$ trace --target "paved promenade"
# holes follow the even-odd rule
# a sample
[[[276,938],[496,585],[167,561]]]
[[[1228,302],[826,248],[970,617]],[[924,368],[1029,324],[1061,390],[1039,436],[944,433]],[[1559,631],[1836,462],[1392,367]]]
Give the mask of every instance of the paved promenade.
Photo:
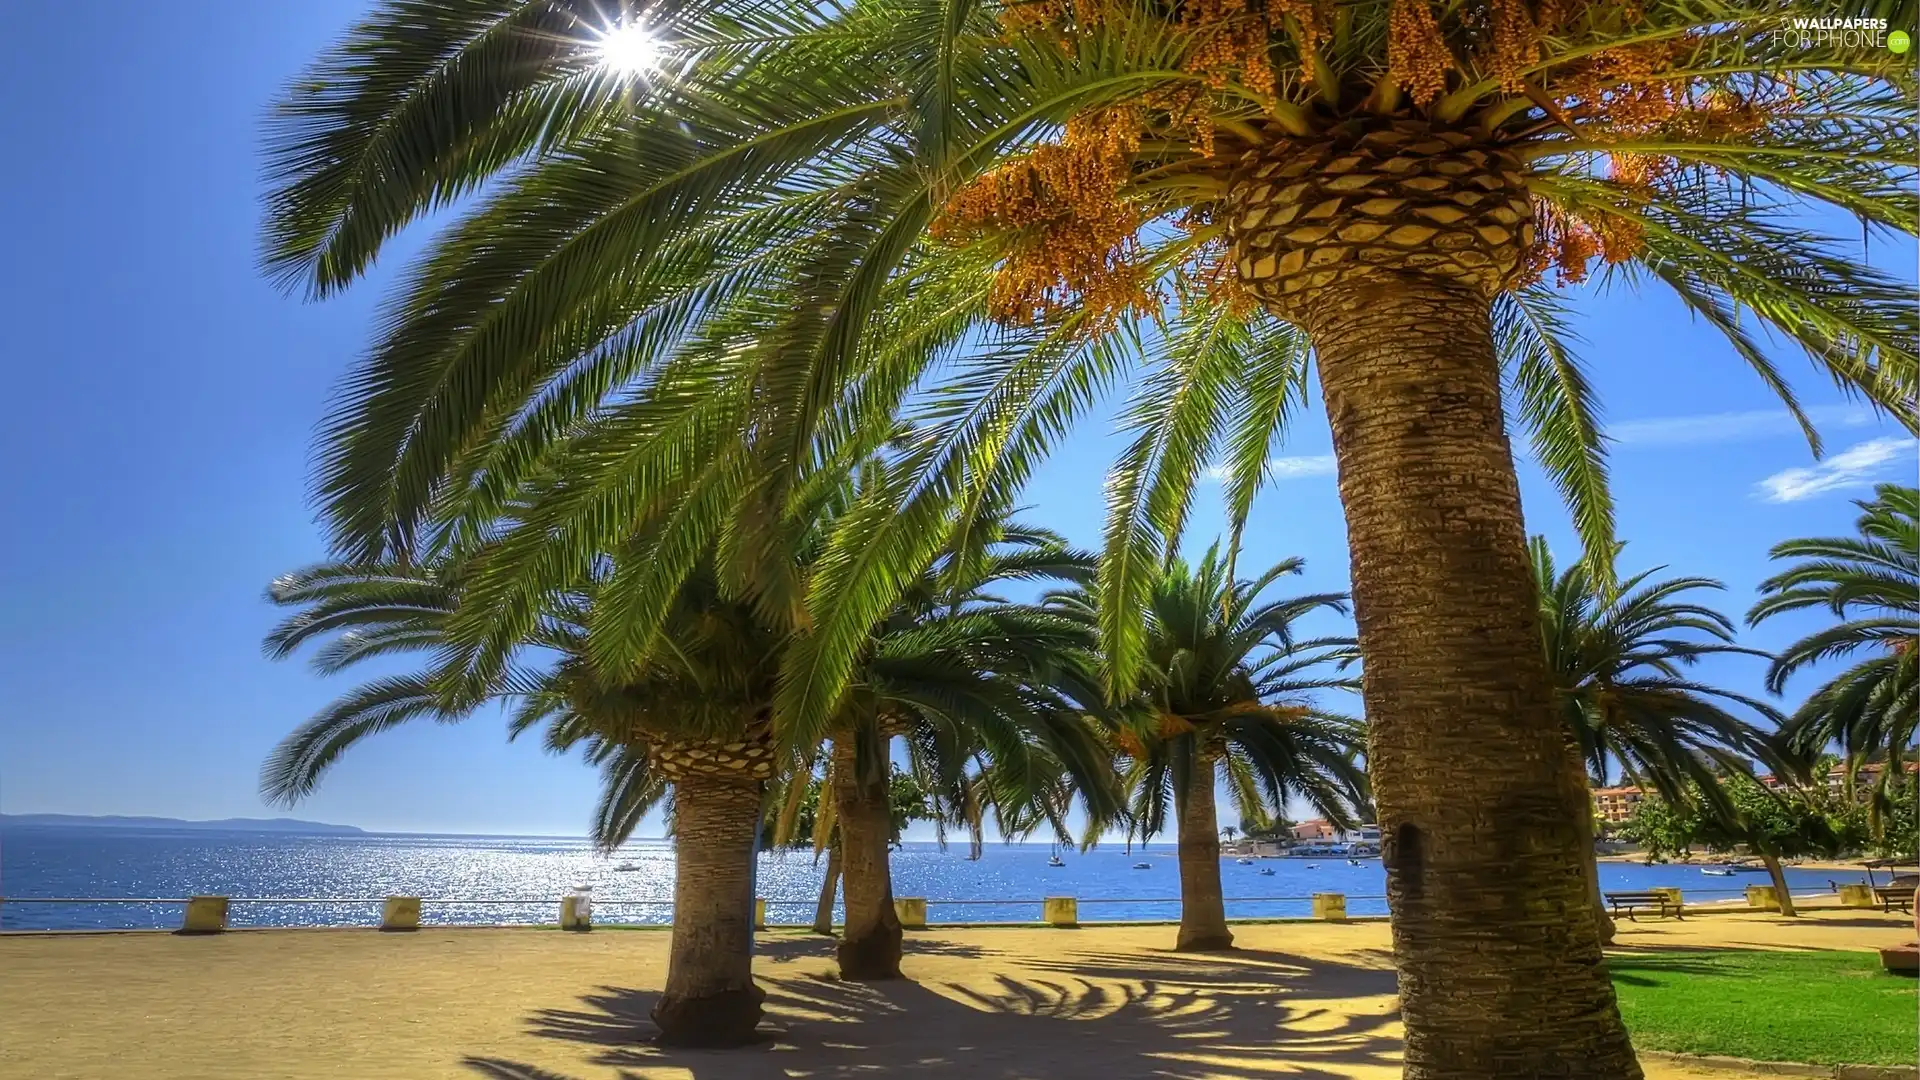
[[[768,1080],[775,1078],[953,1080],[1265,1080],[1386,1080],[1397,1077],[1400,1039],[1384,923],[1237,926],[1242,951],[1218,957],[1173,954],[1173,927],[942,930],[909,934],[908,981],[874,986],[834,980],[830,942],[792,931],[763,933],[756,967],[769,999],[766,1045],[728,1053],[665,1052],[647,1045],[647,1012],[664,977],[668,935],[657,931],[426,930],[406,935],[357,930],[250,931],[192,938],[160,934],[0,936],[0,1076],[56,1080]],[[1723,915],[1623,926],[1626,948],[1862,948],[1911,939],[1909,918],[1862,911],[1826,911],[1793,921],[1762,915]],[[1654,1080],[1715,1076],[1652,1064]]]

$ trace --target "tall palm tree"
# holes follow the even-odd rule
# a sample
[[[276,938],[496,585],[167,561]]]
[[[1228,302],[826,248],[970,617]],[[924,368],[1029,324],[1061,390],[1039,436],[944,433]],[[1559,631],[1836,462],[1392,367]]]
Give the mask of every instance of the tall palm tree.
[[[1084,578],[1090,563],[1049,533],[1002,521],[976,532],[976,549],[943,556],[874,632],[833,730],[826,779],[831,814],[819,821],[837,837],[834,867],[844,883],[847,917],[838,960],[844,978],[898,978],[902,932],[893,907],[888,854],[896,836],[888,780],[892,735],[907,734],[910,762],[950,809],[978,799],[969,761],[988,766],[994,800],[1009,807],[1052,797],[1067,780],[1092,815],[1109,816],[1116,796],[1098,741],[1082,719],[1098,691],[1091,669],[1091,634],[1079,623],[992,595],[989,587],[1010,581]],[[699,839],[681,828],[689,786],[704,794],[702,765],[736,757],[733,741],[670,752],[662,744],[677,718],[657,715],[663,709],[707,710],[715,700],[759,714],[771,705],[771,675],[794,635],[769,625],[754,605],[722,598],[717,581],[696,579],[701,607],[672,624],[675,645],[643,679],[611,680],[592,661],[589,625],[601,581],[579,593],[556,597],[528,646],[559,653],[559,662],[538,674],[506,670],[485,690],[449,712],[429,673],[400,680],[416,713],[370,710],[394,690],[381,681],[348,696],[292,736],[269,765],[269,790],[282,799],[306,792],[340,749],[389,722],[424,714],[459,719],[489,697],[514,696],[522,703],[509,729],[516,735],[544,722],[549,748],[563,753],[581,744],[606,770],[603,801],[594,824],[594,838],[608,850],[626,841],[667,780],[675,786],[675,840],[684,869],[700,862],[687,849]],[[446,568],[418,572],[329,566],[276,585],[277,602],[309,606],[275,632],[271,648],[280,656],[319,634],[347,631],[320,653],[326,671],[383,651],[448,647],[459,595]],[[807,789],[790,781],[775,840],[784,841]],[[726,627],[725,648],[701,651],[703,627]],[[813,772],[811,753],[797,764],[801,775]],[[323,761],[306,748],[318,743],[330,750]]]
[[[689,577],[667,618],[677,647],[638,675],[613,680],[595,667],[588,650],[599,582],[550,599],[526,647],[559,657],[543,668],[508,668],[495,680],[477,687],[436,668],[375,680],[343,696],[288,736],[270,757],[263,772],[263,792],[273,801],[290,802],[310,792],[339,755],[362,738],[412,719],[461,720],[491,701],[517,700],[511,734],[545,723],[547,746],[558,751],[584,745],[588,760],[601,765],[604,782],[591,833],[603,851],[619,845],[671,788],[671,827],[676,853],[673,935],[667,985],[652,1014],[666,1042],[682,1045],[733,1045],[751,1038],[764,996],[751,977],[753,867],[764,784],[776,771],[766,720],[778,643],[746,605],[724,599],[710,575]],[[308,642],[330,637],[314,656],[321,671],[334,672],[379,654],[446,650],[461,594],[461,563],[451,559],[428,567],[321,565],[280,579],[268,594],[278,604],[300,608],[268,636],[269,655],[286,656]]]
[[[1735,813],[1718,781],[1725,774],[1750,775],[1756,759],[1786,779],[1805,769],[1785,755],[1770,734],[1733,710],[1746,710],[1777,726],[1781,716],[1765,702],[1691,678],[1688,671],[1706,656],[1766,654],[1736,644],[1733,623],[1719,611],[1684,597],[1695,590],[1724,590],[1720,581],[1695,577],[1653,580],[1660,567],[1620,581],[1617,591],[1602,592],[1583,563],[1558,569],[1544,538],[1535,536],[1530,547],[1540,600],[1540,615],[1547,660],[1555,682],[1568,739],[1575,745],[1570,781],[1591,806],[1590,780],[1604,781],[1612,774],[1655,790],[1671,804],[1693,803],[1697,793],[1708,801],[1702,809],[1729,818]],[[1590,813],[1585,816],[1588,884],[1602,940],[1611,941],[1614,928],[1601,897]]]
[[[623,591],[621,642],[657,641],[656,603],[728,522],[774,519],[811,465],[910,410],[928,421],[901,454],[900,482],[845,519],[804,601],[814,632],[782,680],[781,727],[803,741],[830,723],[861,639],[957,518],[1030,471],[1035,459],[1126,370],[1144,369],[1110,500],[1107,650],[1118,685],[1145,661],[1133,618],[1210,462],[1225,474],[1231,514],[1244,521],[1274,439],[1304,400],[1310,349],[1333,430],[1352,575],[1411,1076],[1638,1076],[1591,930],[1545,913],[1581,909],[1580,828],[1540,632],[1506,421],[1510,412],[1569,501],[1589,552],[1612,551],[1603,436],[1553,288],[1593,274],[1669,288],[1803,417],[1745,317],[1802,344],[1818,369],[1915,426],[1915,317],[1906,287],[1783,216],[1802,201],[1844,209],[1876,231],[1914,232],[1912,64],[1871,39],[1802,42],[1776,31],[1801,8],[1781,0],[1656,0],[1635,4],[1498,0],[1037,0],[1019,3],[732,3],[663,8],[572,0],[387,0],[291,87],[271,134],[266,264],[277,280],[324,296],[358,279],[409,221],[466,202],[408,279],[324,433],[318,482],[333,543],[356,559],[411,549],[465,503],[479,519],[519,475],[557,469],[578,482],[523,523],[522,562],[535,569],[553,536],[587,550],[632,536],[632,514],[678,497],[680,509]],[[538,572],[488,589],[486,617],[505,638],[520,634]],[[1859,0],[1843,12],[1911,24],[1912,3]],[[554,451],[559,435],[591,420],[589,442]]]
[[[1350,808],[1365,804],[1365,778],[1356,760],[1364,735],[1361,723],[1315,705],[1310,692],[1332,688],[1357,689],[1357,679],[1316,670],[1354,659],[1350,638],[1296,639],[1295,623],[1315,611],[1346,611],[1344,597],[1326,594],[1262,600],[1272,583],[1302,570],[1302,560],[1286,559],[1252,581],[1236,580],[1216,545],[1194,566],[1175,558],[1156,579],[1144,616],[1148,648],[1138,697],[1129,702],[1135,721],[1117,729],[1117,740],[1129,762],[1127,782],[1134,795],[1128,833],[1147,840],[1165,829],[1170,795],[1175,823],[1181,886],[1181,921],[1175,948],[1196,951],[1231,948],[1233,938],[1225,920],[1216,785],[1223,780],[1242,819],[1262,822],[1296,796],[1342,826],[1351,824]],[[1097,591],[1055,595],[1052,603],[1091,621],[1099,618]]]
[[[956,580],[944,560],[930,569],[926,583],[875,628],[833,730],[825,777],[833,798],[846,914],[838,961],[845,978],[899,978],[903,934],[893,906],[889,855],[895,835],[888,791],[892,741],[903,735],[908,759],[946,819],[963,818],[984,792],[1004,813],[1049,797],[1066,780],[1092,816],[1109,816],[1116,805],[1114,785],[1097,737],[1084,718],[1098,703],[1090,634],[1073,620],[984,593],[990,583],[1060,561],[1065,553],[1039,552],[998,554]]]
[[[1853,664],[1821,684],[1785,722],[1782,733],[1801,752],[1814,755],[1837,743],[1849,771],[1872,759],[1886,762],[1873,789],[1874,823],[1879,823],[1889,784],[1901,781],[1920,720],[1920,489],[1887,483],[1876,487],[1874,500],[1858,502],[1857,537],[1791,539],[1775,546],[1770,553],[1774,560],[1795,560],[1793,566],[1759,584],[1763,597],[1747,615],[1751,625],[1787,612],[1823,607],[1841,622],[1798,639],[1781,651],[1768,671],[1768,689],[1781,694],[1794,675],[1823,661],[1850,660]]]

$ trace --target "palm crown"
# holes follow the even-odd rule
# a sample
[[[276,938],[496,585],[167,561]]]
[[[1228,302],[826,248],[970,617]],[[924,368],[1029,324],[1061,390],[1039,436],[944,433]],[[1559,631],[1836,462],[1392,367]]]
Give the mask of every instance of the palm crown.
[[[544,541],[562,528],[582,552],[627,537],[649,516],[674,515],[634,574],[662,580],[635,594],[657,601],[734,508],[768,521],[813,462],[870,452],[909,405],[920,416],[895,483],[872,490],[809,599],[825,632],[787,704],[817,715],[839,688],[847,652],[951,521],[1019,482],[1039,454],[1137,354],[1146,366],[1111,498],[1109,589],[1141,599],[1149,566],[1183,524],[1194,480],[1217,460],[1236,520],[1244,520],[1273,438],[1304,395],[1307,353],[1297,303],[1337,276],[1439,261],[1493,299],[1512,406],[1595,551],[1610,550],[1611,514],[1596,410],[1551,289],[1522,283],[1550,263],[1558,280],[1578,280],[1595,261],[1625,281],[1663,281],[1795,407],[1785,379],[1734,315],[1744,309],[1805,347],[1826,372],[1913,423],[1913,313],[1904,289],[1782,216],[1800,199],[1832,203],[1877,228],[1913,229],[1909,66],[1883,48],[1803,47],[1776,32],[1793,7],[1777,3],[1290,2],[746,5],[683,7],[654,26],[670,59],[640,80],[596,63],[594,39],[621,18],[566,0],[383,7],[296,87],[282,108],[273,152],[268,263],[284,280],[331,292],[361,273],[398,228],[430,208],[486,188],[411,274],[325,437],[321,487],[337,543],[361,556],[406,547],[434,514],[490,519],[518,484],[545,469],[569,476],[523,527]],[[1110,624],[1115,669],[1138,663],[1141,644]],[[517,588],[538,589],[523,546]],[[508,608],[505,582],[480,594]],[[1859,8],[1899,20],[1897,4]]]
[[[1780,714],[1766,702],[1701,681],[1690,672],[1701,660],[1718,655],[1766,655],[1735,644],[1733,623],[1719,611],[1684,596],[1697,590],[1723,590],[1716,580],[1690,577],[1654,579],[1655,569],[1625,578],[1616,594],[1601,594],[1583,565],[1557,568],[1543,538],[1535,538],[1531,547],[1540,590],[1543,637],[1567,722],[1593,778],[1604,781],[1615,767],[1631,781],[1653,787],[1670,801],[1685,801],[1696,790],[1720,801],[1715,809],[1729,810],[1716,778],[1725,772],[1750,773],[1756,760],[1786,777],[1804,772],[1804,764],[1791,761],[1768,732],[1741,715],[1742,710],[1777,725]]]
[[[1335,822],[1349,824],[1354,809],[1364,804],[1366,784],[1356,757],[1365,735],[1362,723],[1318,704],[1316,693],[1331,689],[1357,690],[1358,679],[1344,670],[1357,658],[1350,637],[1298,638],[1294,625],[1315,611],[1345,612],[1345,597],[1331,593],[1263,599],[1272,584],[1303,569],[1301,559],[1283,560],[1252,580],[1234,580],[1231,567],[1215,546],[1194,565],[1175,558],[1155,580],[1145,613],[1147,657],[1138,694],[1127,702],[1114,738],[1131,763],[1129,785],[1135,798],[1128,829],[1148,839],[1165,829],[1169,796],[1184,805],[1191,784],[1222,775],[1242,821],[1259,823],[1285,811],[1289,799],[1296,796]],[[1048,604],[1091,622],[1100,603],[1097,592],[1054,593]]]
[[[512,701],[511,735],[544,726],[546,746],[559,753],[580,747],[603,772],[603,795],[593,825],[594,839],[608,848],[622,843],[666,790],[648,751],[657,743],[764,736],[781,653],[793,639],[745,601],[727,597],[707,571],[686,580],[665,620],[673,645],[639,671],[615,677],[594,664],[589,643],[605,577],[548,596],[536,632],[482,685],[444,664],[461,595],[461,560],[450,557],[424,567],[322,564],[275,581],[269,597],[296,610],[268,636],[268,654],[281,658],[318,639],[315,668],[332,674],[381,654],[438,652],[441,662],[416,672],[373,680],[343,696],[289,736],[266,764],[262,789],[278,802],[309,794],[342,752],[365,737],[417,718],[457,722],[489,702]],[[1063,830],[1068,786],[1098,815],[1111,815],[1112,795],[1098,746],[1083,727],[1084,711],[1098,707],[1089,634],[1076,622],[991,595],[994,582],[1081,576],[1087,562],[1046,532],[1003,523],[974,550],[938,559],[872,636],[836,725],[843,730],[882,722],[905,728],[912,764],[944,815],[978,830],[984,811],[1029,827],[1044,820]],[[810,768],[811,751],[791,764]]]
[[[1840,622],[1796,640],[1781,651],[1768,672],[1769,689],[1783,691],[1793,676],[1822,661],[1845,660],[1851,665],[1816,688],[1786,722],[1782,732],[1804,752],[1817,753],[1837,742],[1851,765],[1883,754],[1890,760],[1881,780],[1893,779],[1913,744],[1920,707],[1920,543],[1920,490],[1888,483],[1877,487],[1874,500],[1861,502],[1856,537],[1794,539],[1774,546],[1771,557],[1792,564],[1760,585],[1763,596],[1748,615],[1754,624],[1792,610],[1823,609]]]

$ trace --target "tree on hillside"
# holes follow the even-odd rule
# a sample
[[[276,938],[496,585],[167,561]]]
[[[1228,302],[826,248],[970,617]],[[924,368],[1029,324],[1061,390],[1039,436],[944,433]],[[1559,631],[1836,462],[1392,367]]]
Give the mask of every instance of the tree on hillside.
[[[928,6],[897,0],[611,8],[582,0],[385,0],[289,87],[270,131],[265,264],[277,281],[325,296],[362,277],[406,225],[430,213],[450,221],[401,283],[376,340],[325,424],[317,484],[332,545],[355,561],[411,552],[440,526],[544,473],[575,481],[520,519],[514,561],[486,591],[484,620],[502,640],[521,636],[553,545],[600,552],[631,542],[635,515],[673,507],[623,584],[616,660],[638,666],[659,640],[655,608],[718,540],[744,563],[815,467],[909,411],[927,422],[899,450],[902,474],[838,529],[831,572],[795,596],[814,632],[788,660],[774,722],[781,740],[812,745],[828,730],[862,637],[955,522],[1010,486],[1115,382],[1137,373],[1126,447],[1110,478],[1105,637],[1114,687],[1127,687],[1148,653],[1138,615],[1209,466],[1221,471],[1230,516],[1244,524],[1276,441],[1306,402],[1310,356],[1333,433],[1366,671],[1366,704],[1412,1078],[1639,1075],[1591,927],[1512,911],[1582,911],[1582,830],[1540,636],[1508,424],[1528,440],[1597,559],[1612,552],[1603,432],[1555,287],[1589,279],[1669,290],[1806,420],[1755,326],[1803,346],[1818,373],[1917,426],[1912,290],[1791,213],[1804,202],[1856,216],[1870,233],[1915,231],[1913,64],[1870,39],[1802,43],[1778,30],[1799,8],[1781,1],[1045,0]],[[659,65],[636,72],[601,41],[651,32]],[[1869,0],[1845,11],[1911,25],[1912,5]],[[558,435],[583,426],[589,442],[555,451]]]
[[[1895,785],[1914,786],[1904,767],[1911,759],[1920,711],[1920,488],[1882,483],[1871,501],[1861,501],[1856,537],[1794,539],[1774,546],[1770,557],[1793,565],[1759,584],[1762,597],[1747,616],[1752,625],[1794,610],[1824,609],[1840,622],[1796,640],[1780,652],[1768,674],[1768,689],[1781,694],[1796,674],[1822,662],[1844,660],[1851,665],[1818,686],[1783,725],[1782,734],[1804,753],[1817,753],[1837,744],[1849,774],[1868,761],[1883,762],[1871,795],[1876,829]]]
[[[1666,861],[1672,857],[1690,857],[1692,846],[1699,841],[1695,828],[1697,817],[1685,802],[1678,799],[1672,800],[1657,795],[1642,799],[1634,808],[1633,814],[1617,828],[1622,837],[1640,846],[1649,863]]]

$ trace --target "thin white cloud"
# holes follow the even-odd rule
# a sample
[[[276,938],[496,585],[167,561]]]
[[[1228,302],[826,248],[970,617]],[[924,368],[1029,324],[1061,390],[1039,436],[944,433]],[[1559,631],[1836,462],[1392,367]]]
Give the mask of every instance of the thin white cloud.
[[[1603,423],[1602,430],[1616,443],[1627,446],[1670,446],[1736,442],[1799,435],[1800,428],[1790,413],[1782,409],[1687,415]],[[1849,405],[1809,406],[1804,411],[1817,428],[1860,427],[1874,423],[1873,413],[1866,407]]]
[[[1860,486],[1891,471],[1887,466],[1896,461],[1905,461],[1911,474],[1918,445],[1915,440],[1902,437],[1886,437],[1858,444],[1811,466],[1786,469],[1761,480],[1757,488],[1766,501],[1780,503],[1800,501],[1839,489]]]
[[[1268,474],[1275,479],[1288,479],[1336,475],[1336,459],[1332,454],[1324,455],[1282,457],[1271,459],[1268,463]]]
[[[1272,458],[1267,463],[1267,477],[1271,480],[1285,480],[1336,475],[1336,461],[1333,455],[1329,455],[1291,456]],[[1229,471],[1221,465],[1207,469],[1206,476],[1211,481],[1225,481]]]

